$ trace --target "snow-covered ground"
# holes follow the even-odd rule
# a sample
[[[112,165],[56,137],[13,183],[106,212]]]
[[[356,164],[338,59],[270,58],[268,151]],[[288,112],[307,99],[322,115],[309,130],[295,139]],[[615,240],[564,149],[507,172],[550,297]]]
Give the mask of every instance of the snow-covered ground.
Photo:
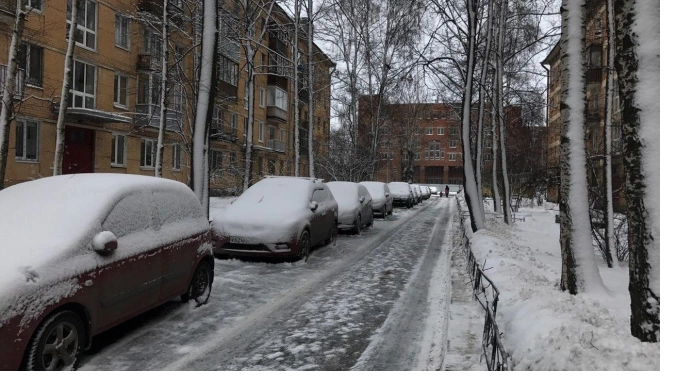
[[[628,267],[609,269],[601,259],[597,259],[600,273],[607,289],[604,293],[571,295],[560,290],[561,261],[559,239],[559,225],[554,222],[558,211],[538,207],[520,209],[518,215],[525,216],[526,222],[519,221],[512,227],[508,227],[499,220],[487,215],[487,229],[471,234],[468,218],[466,224],[472,249],[480,264],[485,263],[486,272],[500,290],[497,320],[505,348],[510,353],[514,370],[660,370],[660,344],[643,343],[630,335],[629,319],[630,313],[630,300],[628,292]]]
[[[177,301],[169,303],[99,336],[81,364],[83,370],[415,370],[441,369],[446,350],[447,303],[451,294],[448,272],[451,252],[454,247],[454,199],[436,198],[408,210],[395,208],[394,216],[375,220],[375,226],[357,235],[341,235],[336,246],[327,246],[314,249],[308,262],[281,263],[247,262],[236,260],[217,260],[213,293],[208,304],[198,308]],[[471,326],[467,323],[457,322],[450,325]],[[212,208],[220,206],[213,199]]]

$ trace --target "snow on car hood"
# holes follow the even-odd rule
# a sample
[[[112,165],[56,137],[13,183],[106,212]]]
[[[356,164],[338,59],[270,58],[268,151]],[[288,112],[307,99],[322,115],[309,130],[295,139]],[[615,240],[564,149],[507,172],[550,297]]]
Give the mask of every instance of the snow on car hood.
[[[196,197],[187,186],[179,182],[146,176],[115,174],[80,174],[49,177],[12,186],[0,191],[0,282],[0,326],[13,314],[24,308],[17,306],[18,298],[32,290],[39,290],[42,307],[49,301],[56,302],[59,298],[71,296],[79,287],[68,279],[114,259],[94,255],[91,245],[92,238],[102,230],[101,223],[116,203],[131,192],[173,188],[182,192],[188,197]],[[184,226],[184,230],[208,230],[207,219],[193,219]]]
[[[234,236],[252,238],[262,243],[284,242],[297,235],[308,221],[312,213],[309,204],[309,180],[289,178],[266,178],[251,187],[237,199],[224,211],[215,215],[211,223],[212,229],[216,236]]]
[[[392,182],[388,184],[388,186],[394,197],[407,198],[410,196],[411,192],[409,184],[408,184],[404,182]]]

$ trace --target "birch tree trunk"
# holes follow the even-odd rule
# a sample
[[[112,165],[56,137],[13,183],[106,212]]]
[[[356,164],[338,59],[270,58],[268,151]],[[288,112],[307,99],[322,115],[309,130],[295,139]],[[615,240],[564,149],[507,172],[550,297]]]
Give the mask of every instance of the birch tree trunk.
[[[314,119],[314,72],[313,74],[314,66],[313,37],[313,0],[308,0],[308,7],[307,11],[308,15],[308,57],[309,99],[308,106],[309,118],[308,141],[308,152],[309,174],[310,177],[314,177],[314,166],[313,143]]]
[[[476,51],[476,41],[478,8],[478,4],[476,0],[467,0],[466,4],[467,8],[468,33],[466,65],[465,82],[462,116],[463,140],[462,144],[464,159],[464,176],[465,198],[470,212],[471,220],[471,227],[474,232],[485,227],[483,211],[480,211],[481,204],[479,198],[472,161],[470,132],[472,91]]]
[[[497,131],[498,125],[498,116],[499,114],[497,110],[499,106],[496,88],[498,82],[495,77],[498,74],[494,74],[493,84],[493,93],[492,128],[492,154],[493,158],[492,169],[492,189],[494,205],[494,213],[501,213],[501,205],[500,192],[498,186],[498,171],[497,167],[498,159],[498,135]]]
[[[24,29],[27,14],[24,9],[22,0],[16,0],[15,24],[13,30],[8,55],[8,62],[2,98],[2,103],[0,113],[0,190],[4,189],[4,182],[8,159],[10,123],[14,116],[14,106],[13,104],[17,70],[17,57]]]
[[[614,39],[613,0],[606,0],[607,38],[607,56],[606,79],[605,124],[605,188],[605,257],[608,267],[618,267],[618,258],[611,253],[615,250],[614,237],[613,185],[612,182],[612,137],[611,133],[612,127],[613,97],[614,76],[615,72],[614,66],[615,44]]]
[[[488,6],[487,28],[485,35],[485,49],[482,64],[482,70],[480,82],[479,95],[478,120],[476,150],[476,170],[475,168],[478,195],[482,212],[484,214],[484,201],[482,191],[483,178],[482,165],[482,153],[483,149],[484,125],[483,121],[485,105],[484,99],[489,57],[493,38],[493,1],[489,1]]]
[[[199,72],[199,86],[193,136],[192,169],[192,186],[204,209],[205,214],[209,217],[209,186],[210,186],[208,157],[209,153],[209,134],[212,116],[216,88],[213,84],[216,77],[216,69],[217,49],[219,36],[218,21],[218,8],[216,0],[203,0],[203,29],[201,45],[201,54]]]
[[[294,0],[294,30],[293,53],[293,63],[294,61],[293,70],[294,92],[294,154],[295,158],[294,171],[294,176],[299,177],[300,147],[299,143],[300,139],[299,123],[300,119],[299,100],[298,75],[298,69],[299,63],[298,59],[299,45],[300,11],[299,5],[299,0]]]
[[[246,48],[246,87],[245,91],[248,96],[247,107],[246,140],[245,157],[245,162],[244,181],[242,191],[245,192],[250,186],[252,174],[252,161],[253,143],[254,115],[252,106],[253,104],[255,75],[254,70],[254,61],[255,51],[249,43]],[[254,28],[252,24],[249,27]]]
[[[583,12],[584,0],[563,0],[562,6],[561,69],[563,82],[562,89],[561,116],[562,120],[561,141],[560,234],[560,239],[562,258],[562,271],[561,288],[573,294],[596,291],[604,289],[595,258],[592,243],[589,212],[586,171],[586,159],[584,136],[585,94],[584,71],[585,53]]]
[[[77,16],[82,8],[83,4],[83,0],[73,0],[73,4],[71,12],[71,20],[67,43],[67,49],[64,62],[64,72],[56,130],[55,156],[53,166],[53,176],[61,175],[63,162],[65,133],[65,122],[73,75],[73,58],[75,42],[75,35],[77,27]]]
[[[622,103],[622,132],[624,144],[624,166],[627,180],[625,189],[628,220],[629,277],[629,290],[631,301],[631,334],[644,342],[656,342],[660,340],[660,126],[660,31],[659,27],[660,7],[659,2],[628,0],[615,0],[614,9],[616,24],[616,67],[618,74],[619,92]]]
[[[168,75],[168,50],[169,38],[168,7],[168,0],[164,0],[163,4],[162,39],[161,83],[160,116],[158,136],[156,152],[155,169],[155,177],[162,177],[163,158],[164,146],[164,139],[167,121],[167,111]],[[207,135],[210,135],[209,130]]]
[[[507,158],[506,148],[504,99],[503,76],[504,52],[506,25],[506,15],[508,4],[508,0],[503,0],[500,5],[499,30],[499,44],[497,48],[497,61],[496,70],[497,74],[496,79],[497,81],[496,90],[498,94],[498,108],[497,106],[499,129],[499,139],[501,151],[501,166],[503,185],[503,202],[504,220],[507,225],[512,225],[512,213],[510,195],[510,187],[508,179]]]

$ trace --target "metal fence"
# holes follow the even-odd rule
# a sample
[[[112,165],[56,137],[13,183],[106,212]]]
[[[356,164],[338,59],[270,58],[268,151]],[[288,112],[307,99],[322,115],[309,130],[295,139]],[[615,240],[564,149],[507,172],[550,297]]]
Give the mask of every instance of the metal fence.
[[[495,321],[499,295],[499,291],[488,276],[483,272],[483,266],[480,267],[470,247],[464,224],[466,218],[470,214],[464,214],[459,200],[456,196],[456,202],[460,220],[463,246],[463,250],[467,258],[467,271],[470,277],[475,297],[485,311],[485,319],[483,335],[482,354],[486,362],[488,370],[493,371],[507,371],[511,370],[511,359],[504,349],[501,342],[501,334]]]

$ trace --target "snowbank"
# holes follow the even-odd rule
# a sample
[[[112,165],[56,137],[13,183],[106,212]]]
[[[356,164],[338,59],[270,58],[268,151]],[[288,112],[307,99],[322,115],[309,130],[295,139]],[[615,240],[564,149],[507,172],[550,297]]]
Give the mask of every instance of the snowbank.
[[[600,273],[607,289],[604,293],[572,295],[559,289],[561,263],[559,239],[559,225],[553,222],[556,212],[538,208],[519,210],[527,219],[508,228],[500,219],[487,218],[487,228],[472,235],[467,218],[466,229],[472,250],[480,264],[485,264],[486,272],[500,290],[497,321],[503,336],[503,344],[512,357],[513,370],[660,370],[660,344],[643,343],[630,335],[630,300],[628,292],[628,268],[610,269],[598,258]]]

